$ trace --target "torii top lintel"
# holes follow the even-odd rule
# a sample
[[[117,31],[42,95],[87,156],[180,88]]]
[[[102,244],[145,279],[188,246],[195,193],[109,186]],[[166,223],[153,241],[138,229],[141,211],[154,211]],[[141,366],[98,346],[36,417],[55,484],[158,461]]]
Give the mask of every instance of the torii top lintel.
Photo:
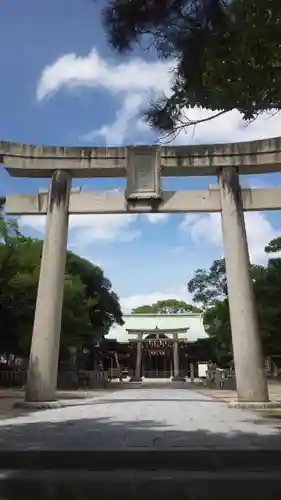
[[[5,141],[0,142],[0,159],[11,176],[22,177],[48,178],[52,176],[52,172],[59,169],[69,171],[74,178],[105,177],[126,177],[128,152],[132,152],[137,155],[146,155],[158,151],[160,164],[161,174],[165,176],[206,175],[215,175],[220,168],[230,166],[237,167],[241,174],[250,174],[274,172],[281,171],[281,137],[268,139],[236,143],[208,145],[178,146],[154,146],[98,147],[72,147],[50,146],[36,146]]]
[[[126,329],[127,333],[130,334],[141,333],[145,335],[148,334],[155,333],[160,334],[165,333],[169,334],[174,333],[187,333],[190,328],[191,327],[164,328],[159,328],[155,327],[157,328],[146,328],[148,329],[142,328],[143,329],[130,328]]]

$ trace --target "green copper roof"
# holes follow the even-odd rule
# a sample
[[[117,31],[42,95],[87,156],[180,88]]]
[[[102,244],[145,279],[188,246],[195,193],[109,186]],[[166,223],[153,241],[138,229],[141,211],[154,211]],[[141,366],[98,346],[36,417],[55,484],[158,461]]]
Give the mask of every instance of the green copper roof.
[[[121,342],[127,342],[136,337],[125,330],[143,330],[151,333],[157,328],[162,330],[166,328],[169,330],[174,330],[186,328],[188,332],[179,334],[179,338],[185,338],[190,341],[193,342],[200,338],[206,338],[207,335],[204,329],[201,314],[190,313],[188,314],[125,314],[123,317],[125,323],[122,327],[118,325],[113,326],[106,338],[109,339],[115,339]],[[168,336],[171,336],[170,331]]]

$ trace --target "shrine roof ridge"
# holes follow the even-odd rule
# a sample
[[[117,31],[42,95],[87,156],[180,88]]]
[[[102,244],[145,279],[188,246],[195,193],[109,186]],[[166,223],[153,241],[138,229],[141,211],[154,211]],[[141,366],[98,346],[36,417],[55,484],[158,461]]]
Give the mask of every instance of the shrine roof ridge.
[[[10,174],[15,176],[50,177],[53,171],[62,168],[70,171],[73,177],[124,177],[126,173],[126,165],[128,150],[135,149],[140,155],[159,150],[161,167],[163,175],[209,175],[224,166],[235,166],[240,169],[241,173],[256,173],[281,171],[281,137],[270,138],[252,141],[217,144],[189,145],[160,145],[109,147],[69,146],[58,146],[32,145],[7,141],[0,141],[0,159],[4,164]]]
[[[143,317],[154,318],[158,318],[189,317],[195,317],[193,318],[199,317],[199,319],[202,315],[202,313],[200,312],[195,312],[189,311],[191,312],[170,313],[123,313],[123,317],[128,318],[138,318],[138,319]]]
[[[205,331],[201,313],[191,313],[159,314],[146,314],[128,313],[123,314],[124,325],[113,324],[107,337],[109,339],[118,339],[118,341],[123,341],[128,342],[131,337],[127,330],[135,331],[139,330],[141,332],[146,331],[149,333],[157,333],[156,326],[158,327],[158,332],[165,329],[166,334],[168,329],[174,331],[178,331],[182,328],[185,329],[183,333],[179,332],[179,335],[188,336],[189,341],[195,341],[199,338],[207,338],[207,334]]]
[[[169,318],[174,316],[179,317],[188,316],[188,317],[192,316],[197,317],[201,316],[203,314],[201,312],[197,312],[187,311],[188,312],[170,313],[123,313],[123,316],[131,318],[133,316],[138,318],[142,317],[159,318]]]
[[[187,332],[190,328],[188,325],[187,327],[183,327],[165,328],[156,328],[158,327],[150,328],[126,328],[127,333],[129,334],[138,333],[142,333],[144,334],[153,332],[154,333],[164,333],[164,332],[168,333],[177,332]]]

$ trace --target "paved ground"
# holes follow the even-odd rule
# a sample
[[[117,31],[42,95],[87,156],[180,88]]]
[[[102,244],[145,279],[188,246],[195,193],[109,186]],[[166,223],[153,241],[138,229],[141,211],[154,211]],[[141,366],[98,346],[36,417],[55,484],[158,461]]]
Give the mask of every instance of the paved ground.
[[[20,402],[24,400],[24,391],[20,390],[8,389],[0,389],[0,419],[15,417],[26,414],[31,412],[26,410],[17,408],[14,407],[15,403]],[[94,391],[84,391],[80,390],[70,391],[57,391],[56,395],[58,400],[82,400],[90,397],[95,399],[100,396],[108,393],[108,390],[95,389]]]
[[[10,418],[1,418],[0,423],[0,450],[10,449],[31,450],[45,449],[50,450],[66,449],[103,450],[115,450],[197,448],[229,448],[233,449],[252,448],[281,449],[281,429],[278,424],[264,419],[251,412],[228,408],[226,404],[198,392],[165,387],[158,388],[126,389],[115,392],[101,394],[93,399],[78,402],[73,406],[52,410],[40,411]]]
[[[237,395],[236,396],[236,391],[232,390],[227,390],[213,389],[203,388],[199,390],[201,393],[223,401],[228,402],[235,400]],[[280,382],[269,382],[268,386],[270,398],[271,401],[281,402],[281,386]]]

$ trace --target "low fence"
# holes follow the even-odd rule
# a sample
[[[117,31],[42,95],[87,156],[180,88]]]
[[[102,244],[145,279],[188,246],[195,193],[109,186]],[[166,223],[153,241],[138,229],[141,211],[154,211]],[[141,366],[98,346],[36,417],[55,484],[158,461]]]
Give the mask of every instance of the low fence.
[[[232,369],[222,369],[215,367],[210,367],[206,373],[206,383],[207,387],[219,389],[236,390],[236,382],[235,371]],[[271,360],[266,360],[264,367],[264,374],[268,380],[276,380],[280,379],[281,369]]]
[[[150,379],[156,378],[169,379],[172,375],[171,371],[170,370],[168,371],[162,370],[164,371],[154,370],[143,370],[143,371],[142,375],[146,378]]]
[[[107,387],[109,382],[108,371],[91,370],[79,370],[77,371],[63,371],[59,372],[58,377],[58,388],[63,390],[78,389],[91,389],[98,388]]]
[[[67,390],[74,389],[83,389],[81,388],[89,389],[102,387],[106,387],[108,383],[108,375],[107,371],[92,371],[80,370],[76,372],[66,371],[59,372],[58,377],[58,389]],[[16,388],[20,389],[25,386],[27,377],[27,370],[6,370],[0,370],[0,388]]]
[[[107,387],[111,380],[119,376],[120,372],[92,370],[94,371],[85,370],[71,371],[64,370],[59,372],[58,377],[58,388],[63,390],[88,389],[92,389],[102,387]],[[206,372],[205,386],[216,389],[236,390],[236,380],[234,371],[229,369],[223,369],[216,368],[210,369]],[[0,370],[0,388],[22,388],[26,385],[27,370]],[[146,378],[171,378],[170,370],[161,372],[157,371],[145,370],[142,375]],[[134,375],[129,371],[128,376]]]
[[[206,386],[210,388],[218,389],[231,390],[236,390],[236,379],[234,371],[230,369],[224,369],[212,368],[207,370],[206,375]]]
[[[10,370],[4,369],[6,370],[0,370],[0,387],[3,388],[22,388],[25,384],[26,383],[27,371],[25,370]]]

